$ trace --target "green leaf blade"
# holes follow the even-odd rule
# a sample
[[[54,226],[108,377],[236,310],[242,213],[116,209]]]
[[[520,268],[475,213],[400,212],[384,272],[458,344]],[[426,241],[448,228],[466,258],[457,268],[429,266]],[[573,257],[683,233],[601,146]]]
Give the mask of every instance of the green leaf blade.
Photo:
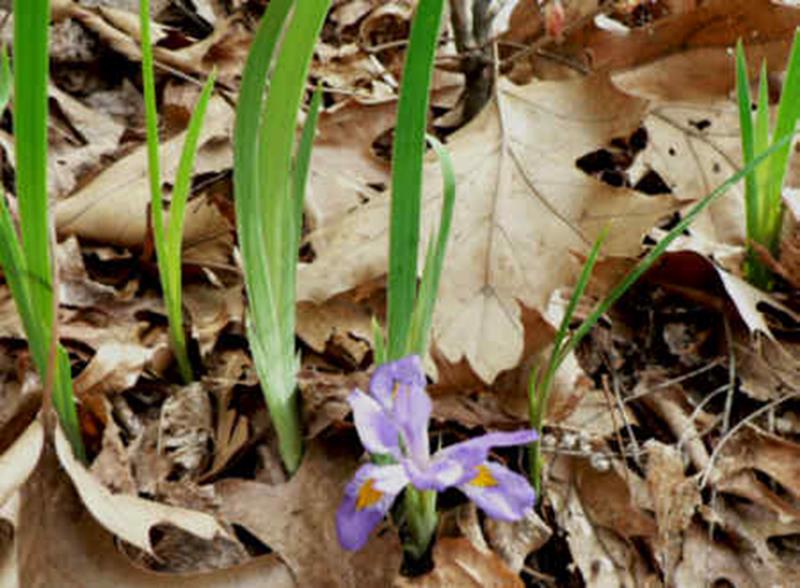
[[[443,10],[443,0],[420,0],[412,26],[399,103],[392,159],[392,192],[391,207],[387,324],[388,336],[388,360],[398,359],[406,350],[412,314],[414,310],[417,288],[417,264],[419,241],[422,182],[422,165],[425,148],[425,136],[429,103],[429,90],[433,73],[433,66]]]

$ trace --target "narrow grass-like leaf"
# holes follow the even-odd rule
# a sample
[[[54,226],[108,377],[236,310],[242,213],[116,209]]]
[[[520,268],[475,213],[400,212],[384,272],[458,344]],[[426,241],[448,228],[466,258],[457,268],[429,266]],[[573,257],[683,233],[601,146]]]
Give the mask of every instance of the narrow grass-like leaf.
[[[302,233],[302,218],[305,199],[305,195],[310,169],[311,158],[322,101],[322,89],[318,86],[312,97],[295,159],[294,189],[295,221],[298,231],[298,238]],[[296,247],[300,245],[298,240]]]
[[[13,4],[14,24],[14,130],[16,161],[16,187],[20,221],[21,243],[17,238],[11,217],[4,201],[0,213],[2,259],[7,279],[25,327],[30,349],[42,382],[53,381],[52,399],[65,433],[79,459],[86,460],[72,389],[69,360],[63,348],[54,339],[54,310],[57,306],[53,289],[53,270],[47,186],[47,151],[48,97],[47,88],[49,73],[48,41],[50,16],[50,0],[15,0]],[[0,73],[7,80],[8,64],[4,57]],[[51,361],[51,348],[56,352],[55,360]],[[7,88],[2,92],[7,99]]]
[[[543,372],[537,365],[532,372],[529,383],[529,406],[531,425],[536,431],[541,431],[550,394],[556,373],[561,363],[560,357],[562,348],[569,331],[569,327],[580,300],[584,294],[599,256],[600,251],[608,233],[607,229],[604,229],[594,243],[576,283],[553,341],[552,348],[548,363]],[[535,441],[529,448],[531,480],[538,496],[541,496],[541,473],[543,468],[540,441]]]
[[[48,111],[47,84],[49,64],[48,47],[49,13],[49,0],[16,0],[14,15],[14,53],[15,105],[14,132],[16,147],[16,177],[21,236],[29,280],[28,291],[34,311],[48,332],[52,324],[52,270],[49,247],[50,243],[47,184],[47,131]]]
[[[795,34],[792,50],[787,65],[785,80],[783,84],[774,133],[774,137],[781,137],[794,134],[800,115],[800,29]],[[778,240],[783,214],[783,210],[781,190],[786,173],[791,144],[787,143],[776,152],[769,163],[770,171],[769,175],[772,188],[765,197],[763,218],[767,233],[767,242],[763,243],[773,254],[777,253]]]
[[[754,125],[754,140],[753,153],[760,153],[764,151],[769,147],[770,137],[770,123],[768,77],[766,62],[762,62],[759,80],[759,88]],[[764,193],[770,189],[770,172],[771,166],[768,162],[756,168],[754,175],[757,194]]]
[[[373,363],[376,365],[381,365],[387,362],[386,349],[386,338],[382,326],[374,315],[372,319],[373,347]]]
[[[260,164],[259,133],[264,103],[265,88],[277,45],[282,36],[293,5],[293,0],[272,0],[269,5],[260,23],[249,52],[244,70],[237,104],[234,137],[234,178],[237,233],[242,256],[246,287],[249,301],[248,318],[248,332],[256,366],[269,361],[260,353],[256,353],[255,346],[261,337],[277,336],[263,330],[279,323],[276,312],[277,299],[264,266],[267,260],[266,245],[263,235],[268,226],[262,210],[262,195],[260,191]],[[263,369],[266,377],[267,365]],[[258,343],[259,350],[264,345]],[[264,325],[263,329],[256,325]]]
[[[208,106],[215,85],[216,71],[214,70],[207,79],[189,122],[176,174],[169,216],[169,222],[166,232],[165,258],[158,260],[162,282],[168,282],[169,296],[166,300],[171,340],[179,370],[186,384],[193,380],[193,371],[189,361],[182,316],[182,246],[184,221],[199,140]]]
[[[28,281],[25,276],[25,258],[4,196],[0,195],[0,265],[3,269],[6,282],[10,290],[29,340],[30,347],[38,366],[39,361],[44,355],[40,333],[41,327],[36,320],[30,302],[30,296],[28,292]]]
[[[141,58],[146,129],[148,166],[151,200],[150,210],[154,244],[158,261],[166,258],[165,248],[166,244],[163,212],[164,208],[163,201],[160,165],[158,124],[153,53],[150,17],[150,0],[140,0],[140,10]],[[164,284],[162,279],[162,287],[165,292],[165,298],[169,298],[168,284]]]
[[[406,351],[409,331],[417,293],[417,262],[419,251],[419,241],[423,162],[429,98],[429,90],[433,72],[433,65],[443,10],[443,0],[424,0],[419,2],[411,30],[399,103],[392,158],[392,183],[387,320],[388,360],[399,359]]]
[[[448,149],[434,137],[429,135],[428,140],[436,153],[440,163],[443,179],[443,202],[438,231],[433,232],[428,246],[423,273],[414,309],[412,314],[406,354],[423,354],[427,353],[432,320],[451,227],[456,195],[456,179],[453,164]]]
[[[13,77],[11,72],[9,56],[5,45],[4,44],[0,50],[0,113],[4,112],[8,104],[11,96],[13,81]]]
[[[194,376],[190,361],[183,327],[182,306],[182,243],[185,212],[190,190],[195,158],[208,104],[214,88],[216,71],[212,72],[205,83],[189,123],[175,177],[168,227],[164,225],[164,200],[161,188],[158,124],[155,89],[154,61],[152,47],[149,0],[140,0],[140,23],[142,48],[142,71],[146,120],[148,165],[151,196],[151,222],[159,272],[168,317],[170,344],[178,366],[178,370],[185,384],[191,382]]]
[[[786,173],[791,144],[787,144],[774,153],[768,162],[751,177],[746,179],[745,199],[748,241],[762,245],[773,255],[778,255],[778,247],[783,218],[782,188]],[[741,40],[737,44],[736,59],[736,77],[741,136],[745,165],[752,161],[753,154],[766,148],[770,142],[768,93],[766,65],[762,63],[754,124],[752,118],[746,60]],[[773,138],[793,133],[800,118],[800,31],[796,31],[781,95]],[[749,247],[744,269],[747,279],[757,287],[768,288],[772,286],[772,274],[753,248]]]
[[[751,107],[752,102],[751,98],[746,58],[742,41],[739,40],[736,47],[736,85],[742,149],[745,166],[750,165],[755,155],[755,140]],[[757,225],[758,193],[755,175],[751,174],[745,178],[745,193],[746,225],[748,235],[752,234]]]

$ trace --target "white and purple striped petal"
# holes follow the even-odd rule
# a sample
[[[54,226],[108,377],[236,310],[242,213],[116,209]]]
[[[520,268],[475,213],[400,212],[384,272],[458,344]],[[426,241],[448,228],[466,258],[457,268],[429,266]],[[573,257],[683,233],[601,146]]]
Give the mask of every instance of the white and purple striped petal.
[[[392,411],[395,421],[402,431],[405,445],[406,456],[417,463],[421,467],[426,467],[430,460],[430,451],[428,430],[432,407],[432,402],[424,387],[405,385],[401,385],[397,387]]]
[[[401,458],[400,437],[401,431],[389,413],[373,398],[360,390],[356,389],[349,395],[348,400],[352,410],[356,429],[363,446],[372,454],[387,454],[397,459]]]
[[[369,392],[384,408],[388,409],[392,407],[399,387],[414,388],[424,391],[426,383],[425,376],[420,357],[416,355],[413,355],[385,364],[377,368],[371,378]]]
[[[349,550],[358,550],[366,543],[373,529],[381,522],[396,498],[409,481],[401,465],[385,465],[365,464],[359,468],[353,478],[346,487],[343,500],[336,514],[336,527],[338,539],[343,548]]]
[[[506,447],[530,444],[538,438],[538,434],[531,429],[512,432],[492,432],[452,445],[437,453],[434,457],[434,461],[441,459],[447,459],[461,462],[466,468],[470,469],[485,461],[492,447]]]
[[[535,492],[526,478],[514,472],[499,464],[487,461],[473,468],[473,474],[470,480],[458,486],[461,491],[490,517],[503,521],[514,521],[522,519],[535,505]]]

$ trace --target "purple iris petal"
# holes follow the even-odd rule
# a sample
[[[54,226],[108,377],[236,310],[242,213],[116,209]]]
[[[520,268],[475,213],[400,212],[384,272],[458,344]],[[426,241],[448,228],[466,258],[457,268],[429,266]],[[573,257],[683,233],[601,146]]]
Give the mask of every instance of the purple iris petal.
[[[441,491],[457,485],[470,476],[471,470],[466,469],[463,463],[451,459],[435,460],[426,464],[420,464],[414,459],[403,459],[402,463],[411,482],[418,490],[434,490]]]
[[[370,394],[383,406],[388,409],[393,405],[398,386],[424,390],[426,384],[424,372],[420,356],[412,355],[396,361],[382,365],[375,370],[370,382]]]
[[[405,385],[399,385],[394,398],[393,411],[394,419],[403,432],[406,452],[409,458],[416,461],[418,465],[423,466],[429,462],[430,454],[428,431],[429,422],[432,409],[432,402],[424,387]]]
[[[400,430],[381,405],[374,399],[360,390],[356,389],[349,395],[348,400],[352,410],[355,426],[362,444],[371,454],[389,454],[398,459],[401,453],[399,444],[400,436]]]
[[[538,437],[534,430],[525,430],[510,433],[502,432],[490,433],[459,443],[437,452],[427,464],[414,459],[402,461],[413,485],[421,490],[434,489],[440,491],[467,482],[475,476],[475,467],[486,461],[491,447],[521,445],[534,441]]]
[[[484,462],[473,469],[474,474],[470,480],[460,485],[459,489],[489,516],[495,519],[505,521],[515,521],[523,518],[526,514],[535,504],[535,494],[527,479],[499,464],[491,462]]]
[[[486,461],[491,448],[513,446],[529,444],[538,438],[536,431],[529,429],[512,432],[493,432],[452,445],[434,455],[434,461],[445,460],[453,460],[461,463],[468,470]]]
[[[366,543],[372,530],[379,524],[391,507],[397,496],[409,481],[402,466],[396,464],[380,466],[373,464],[367,464],[360,467],[346,487],[343,500],[336,514],[336,526],[338,539],[343,548],[349,550],[358,550]]]

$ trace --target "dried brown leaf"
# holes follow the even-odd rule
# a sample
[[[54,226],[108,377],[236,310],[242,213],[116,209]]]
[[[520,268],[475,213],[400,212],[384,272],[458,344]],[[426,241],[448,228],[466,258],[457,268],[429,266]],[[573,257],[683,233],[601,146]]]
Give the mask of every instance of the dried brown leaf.
[[[628,541],[624,540],[612,531],[592,525],[578,493],[570,481],[572,465],[569,459],[557,459],[552,469],[555,473],[545,486],[546,495],[553,507],[557,524],[568,533],[566,537],[571,555],[587,586],[591,588],[618,588],[642,584],[639,580],[645,577],[647,567]]]
[[[35,468],[40,456],[44,442],[44,432],[40,421],[36,418],[9,448],[0,455],[0,506],[4,505],[9,498],[23,485]]]
[[[596,470],[586,459],[574,459],[575,486],[584,510],[595,526],[602,526],[626,538],[639,537],[654,537],[657,531],[656,523],[652,516],[635,503],[635,489],[629,485],[636,476],[633,472],[620,473],[613,467],[607,471]]]
[[[685,477],[683,461],[679,452],[672,447],[653,440],[644,445],[648,455],[647,470],[647,481],[654,506],[658,531],[657,546],[661,568],[668,580],[673,578],[675,567],[678,563],[681,554],[684,534],[688,529],[695,511],[701,503],[701,496],[695,479]]]
[[[57,203],[55,210],[55,223],[60,236],[75,235],[82,239],[126,247],[142,247],[145,240],[150,198],[147,167],[146,146],[142,146],[109,167],[70,197]],[[229,168],[232,160],[230,140],[232,120],[232,109],[220,98],[214,98],[209,105],[209,110],[201,137],[194,171],[198,174],[216,172]],[[185,135],[183,133],[161,144],[162,175],[168,181],[173,180],[176,171]],[[201,207],[194,201],[188,204],[184,239],[190,244],[193,238],[197,241],[197,223],[206,231],[193,212]]]
[[[393,585],[397,588],[448,588],[456,586],[467,588],[522,588],[524,584],[519,576],[507,567],[505,563],[493,552],[480,550],[465,538],[443,538],[438,541],[434,549],[434,570],[428,574],[415,579],[398,578]]]
[[[452,364],[464,357],[484,381],[491,382],[501,371],[518,365],[524,344],[520,304],[542,311],[552,291],[573,278],[577,269],[563,260],[567,251],[585,249],[603,227],[612,226],[606,246],[608,253],[637,252],[641,237],[655,221],[675,207],[671,198],[646,198],[626,189],[615,189],[584,174],[574,166],[575,159],[620,135],[635,130],[646,104],[620,94],[602,77],[565,83],[538,83],[520,88],[500,81],[497,98],[472,122],[452,136],[449,146],[453,155],[460,194],[468,194],[456,204],[452,236],[433,328],[433,337],[440,352]],[[313,264],[301,267],[298,280],[300,300],[324,300],[386,272],[388,199],[384,197],[367,205],[333,225],[322,227],[309,237],[318,255]],[[441,188],[438,163],[429,163],[421,234],[429,235],[438,216]]]
[[[129,543],[150,554],[155,555],[151,541],[151,529],[156,525],[168,523],[211,541],[217,536],[227,536],[226,532],[217,520],[207,514],[182,508],[172,507],[130,495],[114,495],[94,478],[90,472],[75,458],[70,447],[61,430],[57,427],[55,438],[56,451],[61,464],[74,483],[84,505],[104,527]]]
[[[297,586],[286,566],[276,556],[266,556],[234,568],[203,574],[159,574],[137,568],[116,548],[114,536],[104,529],[87,511],[51,449],[47,451],[36,472],[24,489],[18,534],[19,576],[20,586],[39,588],[58,586],[65,588],[82,588],[86,586],[116,586],[128,588],[253,588],[266,585],[277,588],[292,588]]]
[[[335,513],[342,496],[343,489],[354,469],[354,460],[342,447],[334,448],[330,442],[325,448],[318,444],[311,444],[298,471],[288,483],[274,486],[243,480],[227,480],[217,483],[216,487],[223,499],[222,514],[227,520],[241,525],[275,551],[288,564],[299,586],[382,587],[388,585],[399,569],[401,555],[396,533],[388,532],[375,536],[363,550],[355,553],[344,551],[338,543],[334,526]]]
[[[523,570],[527,556],[547,543],[552,534],[552,529],[532,510],[522,519],[513,523],[500,521],[491,518],[487,518],[484,525],[486,537],[490,546],[503,560],[511,571],[518,574]]]
[[[800,11],[776,5],[772,0],[707,0],[694,10],[661,19],[653,25],[634,30],[626,35],[620,35],[590,26],[576,32],[567,41],[587,48],[595,68],[606,70],[631,69],[640,65],[649,70],[662,91],[669,93],[705,88],[716,83],[717,88],[731,88],[733,81],[733,63],[726,51],[740,38],[746,39],[753,52],[750,62],[753,67],[758,67],[761,60],[755,59],[756,55],[767,56],[770,67],[780,67],[787,54],[795,28],[800,24]],[[676,65],[670,63],[670,56],[680,62]],[[718,60],[710,56],[722,55]]]

